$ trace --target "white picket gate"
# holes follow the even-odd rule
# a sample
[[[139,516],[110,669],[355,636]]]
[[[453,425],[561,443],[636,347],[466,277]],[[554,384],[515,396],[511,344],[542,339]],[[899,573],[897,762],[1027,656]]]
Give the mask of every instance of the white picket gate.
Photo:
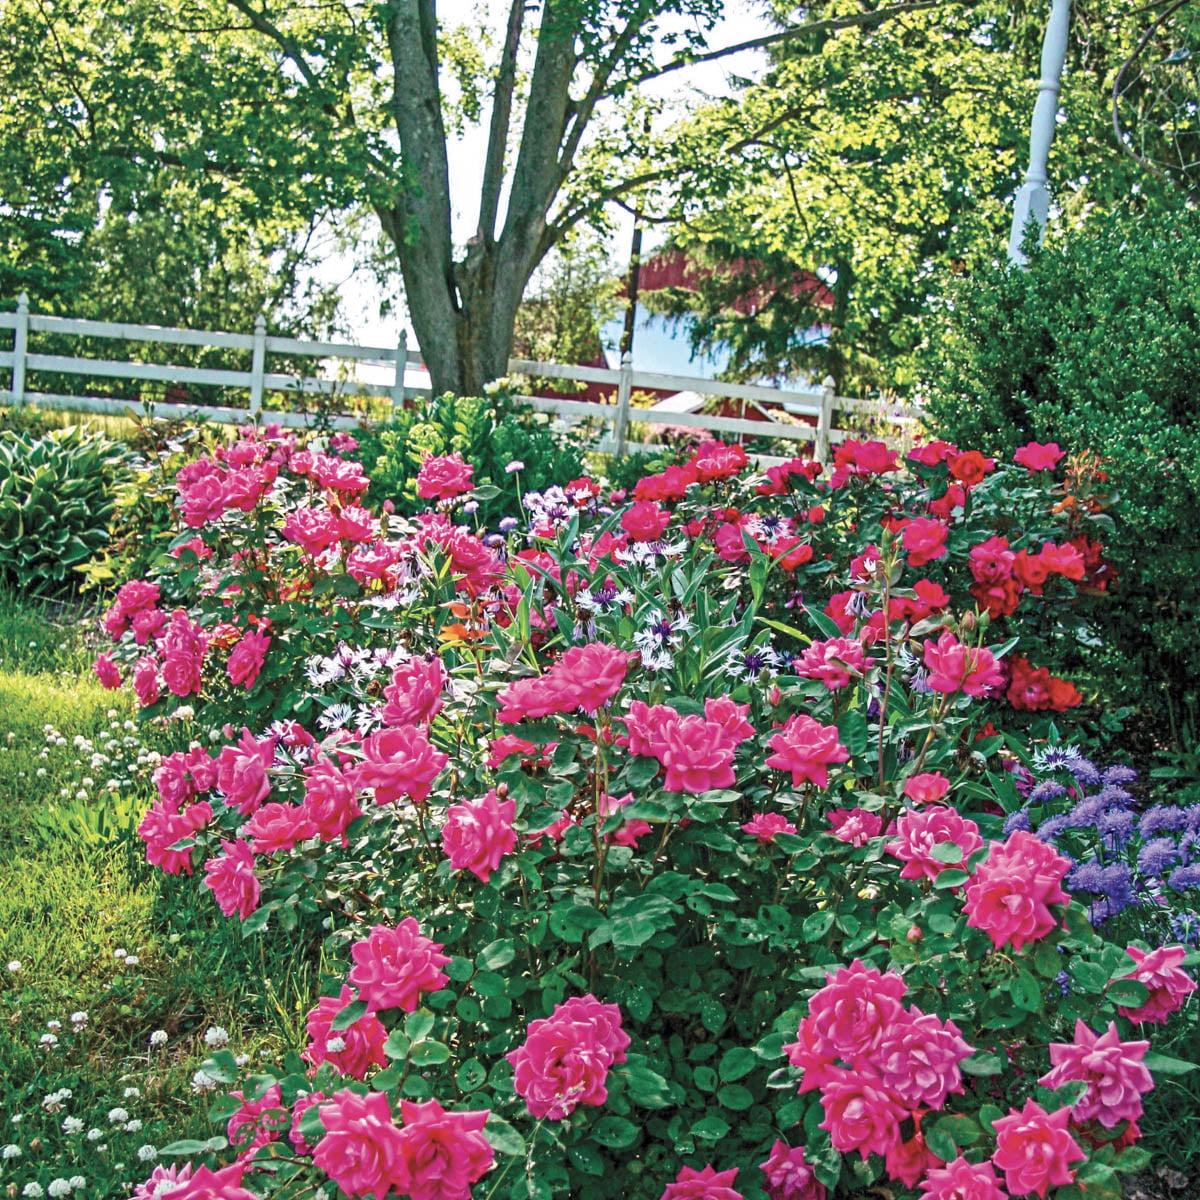
[[[420,353],[409,349],[403,333],[394,347],[376,347],[268,336],[261,316],[252,335],[31,315],[27,296],[21,294],[16,311],[0,313],[0,330],[13,330],[12,350],[0,352],[0,370],[11,372],[10,388],[0,391],[0,402],[92,413],[125,414],[141,405],[140,399],[29,390],[26,383],[30,372],[49,372],[74,376],[239,389],[248,392],[247,408],[158,402],[145,404],[156,415],[192,415],[227,424],[266,419],[287,427],[305,427],[317,419],[311,412],[262,410],[266,392],[324,396],[349,411],[354,400],[378,399],[400,408],[410,399],[430,397],[430,390],[409,380],[410,369],[421,371]],[[533,407],[569,421],[594,420],[613,427],[598,448],[618,455],[648,448],[628,442],[630,420],[651,426],[699,428],[726,438],[767,438],[814,443],[814,456],[824,463],[830,447],[850,435],[833,425],[836,412],[862,413],[902,430],[920,419],[912,409],[836,396],[831,378],[820,387],[794,391],[633,370],[627,354],[618,370],[515,359],[509,362],[509,375],[604,385],[614,390],[614,404],[526,395],[519,397]],[[249,371],[140,362],[132,358],[90,358],[34,352],[30,347],[31,334],[59,335],[251,352]],[[631,399],[638,392],[693,392],[703,396],[732,399],[774,410],[779,416],[768,421],[632,406]],[[333,362],[369,365],[391,377],[385,384],[329,374]],[[312,376],[267,371],[268,355],[316,359]],[[352,428],[364,422],[363,414],[343,411],[324,418],[333,428]]]

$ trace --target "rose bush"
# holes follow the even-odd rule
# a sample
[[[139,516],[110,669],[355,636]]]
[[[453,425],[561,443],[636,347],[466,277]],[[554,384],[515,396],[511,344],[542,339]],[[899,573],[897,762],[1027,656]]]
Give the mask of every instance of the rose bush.
[[[333,1181],[346,1195],[813,1199],[882,1182],[915,1196],[1119,1197],[1119,1174],[1145,1165],[1136,1118],[1155,1071],[1187,1069],[1129,1036],[1140,1010],[1164,1017],[1187,998],[1181,951],[1128,949],[1103,935],[1069,893],[1072,862],[1027,828],[1005,827],[1023,762],[1081,696],[1057,671],[1080,627],[1077,593],[1107,584],[1093,505],[1070,503],[1048,454],[1036,471],[935,442],[901,462],[880,443],[842,443],[829,473],[797,460],[755,475],[740,447],[705,443],[688,460],[615,497],[586,477],[525,497],[524,517],[490,531],[453,518],[470,500],[457,465],[431,465],[427,478],[459,480],[434,510],[406,522],[362,508],[362,472],[319,447],[251,432],[181,470],[173,571],[124,585],[106,625],[114,641],[101,678],[132,674],[148,720],[187,704],[209,737],[165,758],[141,833],[150,859],[172,874],[196,872],[247,935],[284,936],[322,921],[337,972],[307,1018],[308,1043],[279,1068],[242,1079],[231,1057],[216,1054],[204,1071],[238,1089],[213,1107],[226,1135],[172,1148],[258,1196]],[[170,1196],[209,1195],[186,1183]]]

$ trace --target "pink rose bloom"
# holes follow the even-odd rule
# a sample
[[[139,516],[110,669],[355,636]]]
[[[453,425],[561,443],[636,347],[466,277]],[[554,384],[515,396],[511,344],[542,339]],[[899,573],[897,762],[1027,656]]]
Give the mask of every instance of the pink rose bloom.
[[[156,1165],[150,1176],[135,1188],[132,1200],[157,1200],[160,1191],[165,1194],[189,1180],[193,1170],[192,1163]]]
[[[906,1020],[897,1021],[887,1029],[871,1058],[885,1087],[914,1110],[918,1108],[943,1109],[949,1094],[963,1092],[960,1063],[973,1053],[973,1048],[965,1042],[953,1021],[944,1022],[934,1014],[926,1014],[915,1006],[908,1012]]]
[[[614,698],[624,681],[630,658],[629,654],[605,643],[593,642],[583,646],[569,648],[551,671],[556,686],[575,700],[573,707],[556,711],[573,711],[576,706],[589,714],[593,714]]]
[[[1186,949],[1179,945],[1162,947],[1149,951],[1143,951],[1135,947],[1128,947],[1126,952],[1133,961],[1134,969],[1121,978],[1135,979],[1145,984],[1151,992],[1146,1004],[1138,1008],[1120,1006],[1117,1013],[1133,1021],[1144,1023],[1165,1023],[1168,1017],[1180,1008],[1189,994],[1196,990],[1196,983],[1181,967]]]
[[[1060,884],[1070,867],[1070,862],[1028,831],[1016,831],[1003,843],[991,842],[988,859],[978,867],[966,890],[965,908],[969,925],[987,932],[997,949],[1009,942],[1017,952],[1027,943],[1041,939],[1059,925],[1058,918],[1049,911],[1049,904],[1067,904],[1069,899]]]
[[[901,535],[901,543],[908,555],[909,566],[916,568],[947,555],[946,541],[948,528],[942,521],[923,517],[911,520],[905,525]]]
[[[975,582],[990,585],[1002,585],[1012,577],[1017,556],[1011,549],[1008,539],[1002,536],[994,536],[972,547],[968,555],[968,565]]]
[[[348,1090],[342,1090],[320,1105],[319,1112],[325,1132],[313,1152],[313,1161],[343,1192],[352,1197],[372,1196],[379,1200],[398,1187],[403,1161],[403,1143],[400,1130],[394,1124],[387,1094],[378,1092],[363,1096]]]
[[[769,1200],[826,1200],[826,1188],[816,1177],[811,1166],[806,1162],[804,1147],[789,1148],[783,1140],[775,1140],[767,1160],[759,1165],[765,1176]]]
[[[202,1165],[186,1176],[184,1170],[190,1169],[190,1163],[181,1168],[177,1178],[183,1181],[179,1187],[157,1193],[164,1200],[168,1196],[173,1200],[258,1200],[256,1194],[240,1186],[245,1167],[243,1163],[237,1162],[215,1171]]]
[[[313,1148],[306,1140],[301,1131],[301,1124],[304,1116],[308,1109],[323,1102],[327,1099],[325,1094],[318,1091],[303,1094],[297,1097],[293,1104],[291,1124],[288,1137],[297,1153],[303,1156],[312,1156]]]
[[[820,680],[829,691],[836,691],[849,685],[853,677],[861,677],[866,661],[862,644],[855,640],[841,637],[820,641],[813,641],[793,665],[799,677]]]
[[[93,671],[103,687],[108,690],[115,690],[121,686],[122,680],[118,667],[108,653],[98,655],[93,665]]]
[[[838,1053],[818,1029],[817,1022],[810,1017],[805,1017],[799,1022],[796,1041],[783,1047],[789,1062],[802,1073],[798,1091],[802,1094],[823,1088],[836,1077],[841,1069],[836,1066]]]
[[[695,471],[696,477],[700,482],[705,483],[734,476],[750,463],[744,447],[739,444],[728,445],[715,440],[702,443],[695,451],[690,461],[685,467],[690,467]]]
[[[355,999],[355,993],[344,984],[338,996],[320,997],[317,1006],[307,1014],[306,1026],[309,1042],[301,1057],[315,1068],[327,1060],[342,1074],[362,1081],[371,1066],[384,1067],[388,1062],[383,1048],[389,1034],[374,1013],[368,1012],[342,1031],[333,1034],[331,1026],[338,1013]]]
[[[277,1084],[270,1087],[261,1098],[255,1101],[247,1101],[240,1090],[230,1092],[230,1096],[242,1101],[241,1107],[228,1119],[226,1134],[231,1146],[241,1151],[252,1151],[271,1142],[279,1140],[290,1116],[283,1103],[280,1088]]]
[[[267,855],[289,850],[298,843],[316,835],[316,827],[308,817],[304,807],[288,803],[276,802],[263,805],[240,830],[241,836],[250,838],[253,852],[260,855]]]
[[[394,929],[383,925],[374,925],[367,939],[354,943],[350,950],[354,963],[348,975],[348,980],[371,1011],[398,1008],[410,1013],[416,1010],[421,994],[439,991],[449,979],[441,969],[451,958],[441,953],[443,946],[422,935],[415,919],[407,916]]]
[[[217,760],[217,786],[223,794],[225,803],[246,817],[259,808],[270,792],[270,781],[266,772],[274,765],[275,741],[269,736],[260,741],[255,739],[248,728],[244,727],[238,743],[223,747]]]
[[[211,822],[213,814],[212,806],[206,802],[197,803],[182,811],[160,800],[153,804],[142,819],[136,832],[146,845],[146,859],[152,865],[158,866],[167,874],[192,874],[193,847],[177,850],[170,848],[177,843],[189,838]]]
[[[852,1071],[840,1071],[822,1088],[821,1103],[826,1115],[819,1127],[828,1131],[834,1148],[843,1154],[857,1150],[864,1161],[871,1152],[885,1155],[899,1137],[899,1124],[908,1114],[907,1108],[868,1070],[861,1069]]]
[[[674,1182],[668,1185],[659,1200],[743,1200],[742,1194],[733,1187],[738,1173],[737,1167],[719,1173],[709,1164],[699,1170],[683,1166]]]
[[[644,820],[636,819],[626,821],[615,830],[603,836],[607,843],[637,848],[639,837],[651,832],[652,826]],[[616,813],[633,802],[633,793],[626,793],[623,797],[615,798],[607,793],[601,793],[597,800],[597,813],[598,823],[602,826]]]
[[[1087,1090],[1071,1110],[1073,1119],[1078,1125],[1095,1120],[1107,1129],[1114,1129],[1123,1121],[1136,1121],[1143,1112],[1142,1096],[1154,1088],[1154,1080],[1142,1060],[1150,1047],[1149,1041],[1121,1042],[1115,1022],[1110,1022],[1105,1034],[1097,1035],[1081,1020],[1076,1021],[1074,1042],[1070,1044],[1051,1044],[1049,1048],[1052,1070],[1039,1079],[1039,1084],[1054,1090],[1073,1080],[1087,1083]]]
[[[661,761],[666,750],[666,732],[669,726],[680,719],[680,714],[674,708],[664,705],[650,706],[641,701],[635,700],[630,703],[629,713],[623,718],[627,731],[629,752],[636,756],[657,758]]]
[[[808,715],[798,715],[790,718],[779,732],[769,739],[768,746],[776,752],[766,759],[766,766],[791,772],[793,788],[799,788],[805,780],[820,788],[828,787],[828,764],[848,762],[850,754],[840,742],[837,727],[823,725]]]
[[[194,799],[196,790],[188,771],[188,753],[176,752],[165,757],[152,776],[159,798],[176,810]]]
[[[1016,1197],[1033,1193],[1044,1198],[1049,1187],[1070,1185],[1076,1175],[1070,1164],[1086,1160],[1086,1155],[1068,1132],[1071,1110],[1065,1107],[1050,1115],[1032,1099],[1027,1099],[1022,1110],[1010,1109],[1010,1115],[994,1120],[997,1147],[991,1158],[992,1163],[1004,1172],[1007,1189]]]
[[[362,813],[355,786],[337,766],[325,756],[321,756],[304,769],[305,783],[305,798],[301,808],[321,841],[331,842],[344,837],[346,828]]]
[[[378,530],[376,519],[369,510],[359,506],[350,505],[340,509],[337,515],[339,533],[341,540],[359,543],[371,541],[375,538]]]
[[[322,551],[340,540],[341,531],[336,514],[325,508],[303,507],[290,511],[282,528],[283,536],[300,547],[309,555],[314,557]]]
[[[131,624],[134,635],[135,644],[144,645],[157,636],[166,624],[167,620],[166,615],[156,608],[139,610],[133,615]]]
[[[1006,1200],[1005,1192],[1001,1189],[992,1166],[988,1162],[973,1164],[961,1156],[946,1165],[930,1169],[925,1180],[921,1185],[923,1195],[921,1200]]]
[[[511,799],[500,802],[492,788],[484,797],[449,806],[442,830],[443,847],[453,870],[468,870],[485,883],[499,866],[501,859],[515,849],[516,837],[513,828],[515,801]]]
[[[162,655],[162,678],[169,690],[175,695],[181,697],[200,692],[202,687],[201,668],[208,639],[199,626],[188,619],[184,610],[178,608],[172,615],[170,622],[159,644]]]
[[[227,664],[227,674],[233,686],[244,685],[248,691],[255,682],[260,674],[271,639],[269,635],[255,631],[247,631],[230,654]]]
[[[180,509],[186,525],[190,528],[199,528],[216,520],[221,516],[226,506],[224,476],[218,473],[211,473],[201,477],[189,486],[180,486]]]
[[[950,784],[948,779],[939,772],[931,772],[910,776],[906,781],[902,793],[917,805],[925,805],[941,801],[949,791]]]
[[[236,913],[243,922],[258,907],[261,897],[261,886],[254,872],[254,856],[247,842],[236,839],[232,841],[221,840],[222,855],[208,860],[204,866],[206,877],[203,884],[213,892],[215,899],[224,916],[231,917]]]
[[[795,834],[798,830],[780,813],[772,812],[770,813],[756,814],[751,820],[741,826],[742,831],[754,837],[761,844],[771,844],[779,833]]]
[[[613,1004],[602,1004],[590,993],[556,1005],[550,1017],[530,1022],[524,1043],[506,1056],[514,1068],[514,1089],[525,1100],[532,1117],[562,1120],[579,1105],[600,1106],[607,1100],[606,1081],[611,1065],[625,1061],[630,1038],[622,1030],[619,1006]]]
[[[109,610],[103,621],[104,628],[115,640],[130,627],[131,620],[137,613],[147,610],[154,610],[160,598],[159,585],[143,580],[134,579],[127,582],[118,589],[113,606]]]
[[[448,756],[432,747],[422,729],[412,725],[377,731],[363,741],[364,760],[352,774],[357,788],[374,788],[376,804],[385,804],[407,796],[416,803],[425,802],[430,792],[434,781],[448,762]]]
[[[898,817],[895,828],[897,837],[887,843],[886,851],[905,864],[901,872],[901,878],[918,880],[924,878],[933,880],[950,865],[935,858],[932,851],[938,846],[952,843],[962,850],[960,864],[964,865],[971,854],[984,845],[977,824],[944,805],[926,810],[905,810]]]
[[[699,716],[691,715],[668,722],[662,732],[663,745],[660,760],[666,768],[666,777],[663,786],[667,791],[700,793],[716,789],[733,787],[735,780],[732,764],[736,748],[723,726]]]
[[[188,773],[193,782],[197,793],[202,793],[210,791],[217,786],[217,762],[204,747],[195,747],[186,754],[185,759]]]
[[[1066,455],[1056,443],[1040,444],[1035,441],[1031,441],[1014,451],[1014,462],[1025,467],[1032,472],[1053,470],[1061,459]]]
[[[538,719],[560,711],[560,704],[569,701],[552,687],[547,687],[544,681],[545,677],[520,678],[504,688],[499,694],[498,699],[501,706],[496,719],[503,724],[517,724],[528,719]]]
[[[635,542],[653,542],[659,540],[670,522],[670,513],[659,508],[657,502],[646,500],[639,500],[626,509],[620,520],[620,526]]]
[[[704,713],[706,720],[721,726],[734,744],[739,745],[756,734],[755,728],[748,718],[750,703],[737,704],[727,694],[719,697],[707,699],[704,705]]]
[[[861,1057],[868,1057],[879,1045],[885,1033],[893,1026],[908,1019],[900,1002],[907,989],[901,977],[892,971],[883,974],[856,958],[849,967],[841,967],[832,975],[827,974],[827,983],[809,1001],[809,1018],[820,1042],[831,1056],[852,1061]]]
[[[139,702],[142,707],[147,707],[158,700],[161,694],[158,673],[158,665],[156,659],[150,656],[144,656],[138,660],[135,666],[133,686]]]
[[[435,1099],[419,1103],[401,1099],[400,1113],[403,1124],[400,1159],[392,1180],[394,1188],[414,1200],[470,1200],[472,1184],[484,1176],[494,1166],[494,1151],[482,1131],[491,1110],[447,1112]]]
[[[928,1149],[923,1134],[918,1127],[913,1137],[906,1141],[896,1140],[889,1148],[885,1157],[885,1172],[892,1179],[898,1181],[911,1188],[924,1177],[930,1168],[940,1166],[943,1161]]]
[[[859,808],[832,810],[828,815],[833,834],[836,838],[857,848],[863,846],[872,838],[879,835],[882,830],[882,819],[879,814]]]
[[[465,462],[457,452],[447,456],[426,455],[417,475],[417,494],[419,498],[439,500],[452,498],[471,490],[474,466]]]
[[[981,697],[990,689],[1004,687],[1005,679],[991,651],[982,647],[969,647],[962,643],[949,631],[944,631],[936,642],[928,639],[924,642],[924,663],[928,671],[928,685],[932,690],[947,694],[952,694],[961,691],[968,696]]]
[[[444,705],[443,693],[448,677],[440,658],[414,657],[394,668],[391,684],[383,692],[386,704],[382,714],[384,723],[391,726],[414,725],[428,725]]]

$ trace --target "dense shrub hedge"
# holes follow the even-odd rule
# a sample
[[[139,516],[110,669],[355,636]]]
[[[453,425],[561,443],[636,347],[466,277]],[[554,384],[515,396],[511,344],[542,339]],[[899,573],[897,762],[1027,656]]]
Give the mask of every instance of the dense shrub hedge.
[[[1200,654],[1195,615],[1200,609],[1200,538],[1194,516],[1200,496],[1200,256],[1196,251],[1200,214],[1186,210],[1153,219],[1130,209],[1045,247],[1026,270],[995,267],[964,281],[952,297],[925,353],[932,423],[939,435],[1001,455],[1030,440],[1088,446],[1100,455],[1110,491],[1119,495],[1117,526],[1107,541],[1121,580],[1098,613],[1114,692],[1120,698],[1165,706],[1168,730],[1179,738],[1181,718],[1195,720]]]

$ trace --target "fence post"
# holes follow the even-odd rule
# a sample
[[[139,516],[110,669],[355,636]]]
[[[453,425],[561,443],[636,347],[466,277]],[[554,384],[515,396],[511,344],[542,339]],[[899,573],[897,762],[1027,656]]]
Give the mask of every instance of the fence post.
[[[835,382],[832,376],[826,376],[822,385],[822,392],[815,437],[814,456],[820,464],[825,465],[829,450],[829,441],[835,398]]]
[[[392,399],[393,413],[403,409],[405,401],[405,375],[407,360],[407,330],[402,330],[397,344],[394,377],[392,389]]]
[[[18,298],[14,336],[11,394],[15,406],[20,407],[24,404],[27,345],[29,313],[29,296],[23,291]]]
[[[620,376],[618,387],[617,410],[614,426],[615,455],[618,459],[624,456],[632,388],[632,361],[630,352],[626,351],[621,357]]]
[[[250,377],[250,403],[249,412],[252,420],[257,420],[261,411],[264,386],[266,325],[264,317],[260,314],[256,319],[254,330],[254,339]]]

